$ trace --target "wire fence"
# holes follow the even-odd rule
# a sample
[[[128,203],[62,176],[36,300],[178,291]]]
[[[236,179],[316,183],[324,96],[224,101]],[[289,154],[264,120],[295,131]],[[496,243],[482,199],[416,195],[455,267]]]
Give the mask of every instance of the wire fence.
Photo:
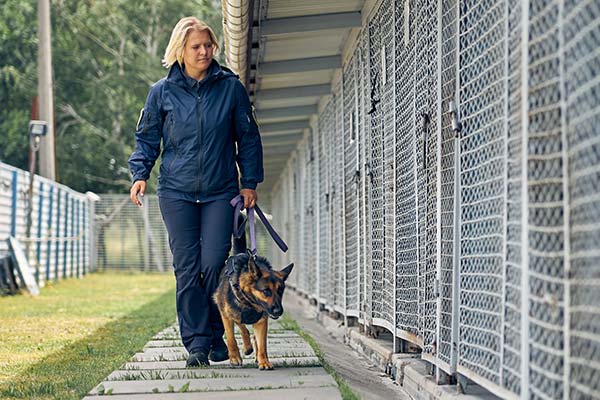
[[[158,197],[154,195],[144,195],[142,207],[134,205],[127,194],[99,194],[100,199],[95,207],[94,237],[97,249],[95,256],[95,264],[98,269],[115,269],[145,271],[172,271],[172,257],[169,246],[168,234],[161,215]],[[258,254],[266,254],[269,244],[270,237],[262,223],[256,222],[256,240]],[[268,213],[268,207],[263,210]],[[246,235],[249,244],[248,231]],[[307,281],[302,285],[309,285]]]
[[[290,242],[291,252],[283,255],[274,247],[271,258],[278,264],[296,262],[292,284],[327,308],[370,326],[378,326],[421,347],[423,357],[451,375],[458,372],[506,398],[600,398],[600,131],[600,78],[600,7],[596,1],[545,1],[487,0],[483,1],[383,0],[369,17],[328,96],[320,103],[318,116],[271,194],[276,227]],[[304,187],[291,179],[301,175]]]
[[[19,242],[27,258],[34,277],[40,285],[45,281],[54,281],[68,277],[79,277],[85,275],[90,269],[94,241],[90,240],[94,210],[94,202],[86,195],[75,191],[65,186],[36,175],[31,178],[29,173],[0,162],[0,255],[9,254],[8,238],[12,236]]]
[[[101,194],[96,209],[94,235],[97,244],[96,263],[98,269],[127,269],[147,271],[165,271],[171,269],[172,259],[169,247],[167,231],[163,223],[156,194],[143,196],[143,207],[135,206],[130,200],[128,195],[108,194]]]

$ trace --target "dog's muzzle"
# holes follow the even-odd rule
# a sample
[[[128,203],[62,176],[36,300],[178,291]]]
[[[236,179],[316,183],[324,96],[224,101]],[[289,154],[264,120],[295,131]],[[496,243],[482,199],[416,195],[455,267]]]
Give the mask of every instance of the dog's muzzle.
[[[283,314],[283,307],[275,307],[268,311],[268,313],[269,317],[276,320],[277,319]]]

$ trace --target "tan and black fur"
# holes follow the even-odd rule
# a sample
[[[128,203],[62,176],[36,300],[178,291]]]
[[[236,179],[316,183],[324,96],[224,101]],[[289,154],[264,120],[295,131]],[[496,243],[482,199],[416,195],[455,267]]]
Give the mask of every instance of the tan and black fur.
[[[249,355],[256,349],[256,358],[259,369],[264,370],[274,369],[267,356],[267,342],[268,318],[278,319],[283,313],[282,298],[285,287],[285,282],[293,267],[293,263],[280,271],[274,271],[268,261],[262,257],[251,258],[248,254],[242,253],[229,258],[221,274],[219,284],[213,297],[221,315],[225,331],[230,362],[234,366],[242,366],[242,359],[234,335],[234,323],[239,327],[242,337],[244,354]],[[252,324],[254,329],[254,346],[252,345],[246,324]]]

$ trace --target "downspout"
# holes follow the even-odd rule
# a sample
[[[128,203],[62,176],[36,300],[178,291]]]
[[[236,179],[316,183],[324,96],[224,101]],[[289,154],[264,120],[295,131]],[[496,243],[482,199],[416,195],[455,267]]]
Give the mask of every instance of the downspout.
[[[249,45],[251,38],[251,24],[253,0],[221,0],[223,17],[223,26],[225,49],[226,63],[234,72],[238,74],[241,82],[247,87],[248,81],[248,67],[250,50]]]

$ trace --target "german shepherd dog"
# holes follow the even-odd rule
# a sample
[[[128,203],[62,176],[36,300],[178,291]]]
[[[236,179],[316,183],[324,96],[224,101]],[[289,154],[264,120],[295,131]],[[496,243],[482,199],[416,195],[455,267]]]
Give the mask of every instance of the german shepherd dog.
[[[280,271],[274,271],[268,261],[264,258],[259,256],[255,258],[245,253],[239,253],[228,258],[220,276],[220,281],[213,298],[220,312],[224,326],[229,357],[231,366],[242,366],[242,360],[237,343],[234,336],[234,323],[238,326],[241,332],[244,353],[249,356],[255,349],[257,362],[259,370],[272,370],[273,367],[268,358],[267,347],[268,318],[278,319],[283,313],[282,298],[285,287],[285,282],[293,268],[293,263]],[[252,324],[254,329],[254,347],[250,340],[250,334],[245,324]],[[241,251],[239,242],[234,244],[234,251]],[[242,241],[245,249],[245,237]]]

